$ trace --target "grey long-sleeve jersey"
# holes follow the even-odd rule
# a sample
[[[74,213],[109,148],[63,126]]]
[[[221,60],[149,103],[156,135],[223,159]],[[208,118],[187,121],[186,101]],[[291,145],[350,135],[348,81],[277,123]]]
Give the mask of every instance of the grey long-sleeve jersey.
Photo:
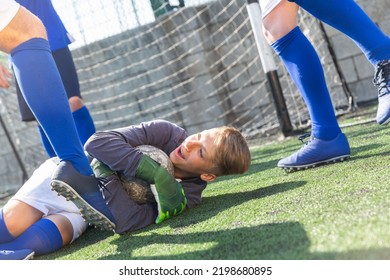
[[[156,120],[127,127],[106,131],[97,132],[89,139],[85,145],[85,149],[89,156],[97,159],[109,166],[112,170],[123,172],[126,177],[134,177],[137,168],[142,155],[135,147],[141,145],[151,145],[160,149],[168,155],[184,141],[187,136],[186,130],[170,122],[162,120]],[[131,200],[123,188],[117,175],[111,175],[107,179],[103,193],[110,209],[116,220],[116,233],[122,233],[139,229],[154,223],[157,213],[156,204],[144,204],[140,205]],[[190,208],[198,205],[201,201],[201,195],[207,184],[206,182],[197,177],[193,178],[186,178],[181,181],[187,200],[187,207]]]

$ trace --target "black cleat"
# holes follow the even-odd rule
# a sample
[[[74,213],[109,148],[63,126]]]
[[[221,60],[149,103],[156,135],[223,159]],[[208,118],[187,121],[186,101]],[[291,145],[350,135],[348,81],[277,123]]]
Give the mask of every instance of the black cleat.
[[[51,183],[52,189],[67,199],[72,201],[79,209],[84,219],[92,225],[107,230],[114,230],[115,226],[115,220],[104,199],[100,189],[100,181],[94,176],[86,176],[79,173],[70,162],[62,161],[59,164],[53,175]]]

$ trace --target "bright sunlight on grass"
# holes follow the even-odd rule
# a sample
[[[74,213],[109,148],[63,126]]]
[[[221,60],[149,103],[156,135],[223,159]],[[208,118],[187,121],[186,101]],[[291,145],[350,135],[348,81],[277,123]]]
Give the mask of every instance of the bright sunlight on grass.
[[[390,125],[382,128],[373,122],[364,122],[375,113],[371,110],[365,115],[360,112],[343,117],[340,123],[347,125],[342,129],[350,141],[352,157],[348,161],[292,173],[286,173],[276,167],[277,161],[293,152],[302,144],[294,138],[252,148],[252,166],[247,174],[235,177],[224,177],[209,185],[204,194],[203,203],[198,207],[160,225],[154,225],[139,231],[120,236],[92,229],[71,245],[57,252],[36,259],[223,259],[390,259],[390,129]],[[363,122],[358,125],[349,125],[357,122]]]

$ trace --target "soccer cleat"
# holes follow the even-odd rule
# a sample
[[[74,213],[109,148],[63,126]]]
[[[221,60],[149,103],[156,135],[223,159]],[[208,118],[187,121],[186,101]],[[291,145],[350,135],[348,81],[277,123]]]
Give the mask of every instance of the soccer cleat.
[[[378,63],[376,67],[375,75],[373,80],[373,84],[378,87],[378,104],[376,120],[378,124],[382,125],[386,124],[390,122],[390,60],[383,60]]]
[[[293,154],[285,158],[280,160],[277,165],[288,172],[306,169],[322,164],[328,163],[332,163],[340,161],[344,161],[350,157],[350,149],[348,141],[346,137],[343,133],[339,133],[337,137],[332,140],[327,141],[323,140],[310,136],[310,139],[305,143],[303,147]],[[303,143],[303,139],[309,135],[305,135],[299,138]]]
[[[33,250],[29,249],[23,249],[19,250],[0,250],[0,260],[27,260],[32,259],[35,253]]]
[[[107,230],[114,230],[115,226],[115,220],[106,203],[100,190],[100,181],[94,176],[85,176],[76,171],[71,163],[63,160],[58,166],[53,175],[51,183],[52,189],[67,199],[72,201],[79,209],[84,219],[93,226]]]

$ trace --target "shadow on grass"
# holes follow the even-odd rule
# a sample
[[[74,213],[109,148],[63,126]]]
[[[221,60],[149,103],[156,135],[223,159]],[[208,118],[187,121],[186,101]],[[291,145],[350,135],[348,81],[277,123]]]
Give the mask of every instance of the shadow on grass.
[[[266,148],[260,150],[256,150],[252,151],[252,159],[251,157],[252,162],[260,160],[264,158],[268,158],[273,155],[279,155],[279,159],[285,156],[287,156],[299,149],[303,144],[301,141],[297,141],[292,144],[287,142],[284,143],[286,144],[282,147],[270,148],[266,147]]]
[[[153,233],[149,236],[138,236],[134,235],[125,240],[118,239],[113,242],[121,253],[102,258],[103,259],[152,259],[156,260],[173,259],[180,259],[184,260],[189,259],[199,260],[216,259],[292,259],[308,255],[308,251],[310,243],[304,230],[300,224],[296,222],[290,222],[278,224],[268,224],[251,227],[234,228],[229,230],[219,230],[177,235],[173,234],[163,235]],[[159,255],[135,257],[133,252],[144,246],[150,246],[153,245],[163,246],[167,248],[167,255]],[[184,253],[173,255],[169,253],[172,246]],[[193,249],[197,246],[190,246],[196,244],[199,247],[207,243],[207,249]],[[189,246],[192,251],[188,251]]]
[[[330,260],[345,260],[349,259],[360,260],[390,259],[390,252],[389,248],[379,248],[360,250],[353,250],[346,252],[310,252],[310,241],[306,232],[300,223],[296,222],[287,222],[283,223],[277,223],[267,224],[251,227],[246,227],[223,230],[177,235],[173,234],[163,235],[157,233],[153,233],[149,236],[132,236],[124,240],[118,239],[113,242],[121,254],[111,255],[100,259],[105,260],[122,260],[126,259],[139,260],[170,260],[174,259],[183,260],[254,260],[262,259],[273,260],[313,260],[317,259]],[[134,252],[140,249],[144,246],[157,246],[165,247],[167,254],[159,254],[139,257],[134,255]],[[171,254],[170,251],[174,245],[174,250],[179,250],[183,252],[179,254]],[[207,249],[198,249],[206,243]]]
[[[244,192],[224,194],[211,197],[207,197],[203,198],[202,203],[199,207],[193,208],[178,216],[173,219],[164,222],[164,225],[168,225],[176,230],[208,220],[219,213],[233,207],[255,199],[259,199],[279,193],[287,191],[304,186],[305,182],[300,181],[296,182],[292,182],[279,184]],[[70,254],[79,250],[84,247],[94,244],[107,238],[113,235],[109,232],[105,232],[89,228],[79,239],[72,244],[63,248],[60,250],[49,255],[43,256],[40,259],[52,259]],[[127,251],[131,251],[153,243],[155,237],[160,235],[154,235],[146,237],[136,237],[131,232],[121,236],[112,243],[118,246],[123,246]],[[159,240],[165,243],[169,240],[192,240],[188,243],[196,242],[200,242],[208,236],[212,239],[214,234],[210,232],[197,234],[200,238],[186,234],[182,235],[180,234],[176,235],[159,237]],[[125,259],[129,257],[121,254],[108,257],[107,259]],[[136,233],[145,232],[156,229],[158,225],[153,225],[143,230],[136,231]],[[231,256],[230,258],[235,258],[235,252],[233,251],[226,256]],[[193,255],[188,258],[194,258]],[[140,240],[132,240],[135,238]],[[221,240],[222,244],[225,241]],[[194,241],[199,239],[201,241]],[[236,229],[238,232],[240,229]],[[121,247],[120,251],[123,251]]]
[[[243,204],[252,200],[256,200],[294,189],[304,186],[306,182],[300,181],[292,182],[277,184],[266,187],[244,192],[224,194],[211,197],[206,197],[202,199],[202,203],[200,206],[190,209],[183,214],[170,221],[170,226],[173,228],[183,227],[202,222],[211,218],[221,212],[233,207]]]
[[[284,224],[271,224],[252,227],[234,228],[236,229],[207,232],[203,232],[192,234],[182,234],[162,235],[153,233],[149,236],[139,236],[129,233],[113,241],[113,244],[116,245],[121,254],[109,256],[102,259],[138,259],[133,257],[133,252],[145,246],[149,246],[155,244],[162,244],[162,246],[171,246],[168,244],[182,245],[188,248],[188,244],[201,243],[216,243],[211,249],[188,252],[177,255],[167,254],[165,257],[160,255],[147,257],[142,259],[170,259],[174,257],[176,259],[245,259],[272,258],[279,259],[284,257],[289,258],[294,254],[301,255],[303,250],[309,246],[306,235],[298,223],[286,223]],[[259,199],[303,186],[306,183],[301,181],[274,185],[264,188],[237,193],[226,194],[204,198],[201,206],[190,210],[174,219],[166,222],[175,230],[179,231],[183,228],[205,221],[211,218],[221,212],[254,199]],[[291,239],[293,235],[295,240]]]
[[[130,233],[112,241],[117,248],[118,254],[102,257],[101,259],[114,260],[112,259],[122,260],[126,259],[163,260],[177,259],[184,260],[196,260],[263,259],[277,260],[314,259],[390,259],[390,248],[377,248],[362,250],[354,250],[346,252],[310,252],[310,241],[306,232],[302,225],[298,222],[271,223],[249,227],[241,227],[238,223],[234,228],[221,230],[205,231],[193,233],[180,233],[182,228],[208,220],[222,211],[255,199],[260,199],[268,196],[287,191],[303,186],[305,182],[299,181],[273,185],[268,187],[239,193],[226,194],[205,198],[201,207],[195,208],[167,222],[178,234],[161,234],[151,231],[149,235],[139,235]],[[156,246],[166,248],[165,253],[156,254],[137,256],[147,246]]]
[[[362,138],[372,138],[374,139],[380,136],[377,135],[383,133],[384,130],[388,130],[390,128],[379,126],[375,127],[367,125],[367,129],[364,130],[362,129],[354,131],[348,131],[346,134],[346,135],[348,139],[357,138],[361,139]],[[373,140],[374,142],[376,141],[374,140]]]

